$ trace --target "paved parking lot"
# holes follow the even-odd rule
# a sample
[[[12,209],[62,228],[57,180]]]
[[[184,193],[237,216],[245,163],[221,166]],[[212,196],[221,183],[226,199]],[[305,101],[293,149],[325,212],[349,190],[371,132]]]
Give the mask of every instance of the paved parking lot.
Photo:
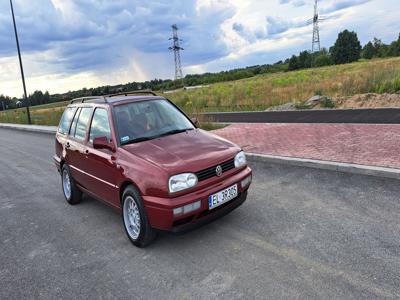
[[[80,205],[70,206],[64,201],[60,186],[60,179],[51,161],[54,145],[53,139],[48,135],[0,129],[0,299],[38,298],[43,299],[108,299],[117,297],[123,299],[183,299],[187,298],[206,299],[218,297],[224,299],[277,299],[281,298],[300,299],[376,299],[400,297],[400,184],[395,180],[338,173],[322,170],[276,165],[254,165],[254,180],[247,202],[233,213],[200,229],[184,235],[163,234],[148,248],[140,249],[133,247],[125,236],[119,215],[109,208],[88,197]]]

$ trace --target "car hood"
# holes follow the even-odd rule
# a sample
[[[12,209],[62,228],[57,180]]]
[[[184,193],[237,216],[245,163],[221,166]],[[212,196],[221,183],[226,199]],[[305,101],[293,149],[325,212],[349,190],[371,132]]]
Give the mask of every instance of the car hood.
[[[200,129],[196,129],[185,132],[166,136],[147,141],[122,146],[122,148],[132,154],[141,158],[162,168],[170,174],[175,174],[183,172],[196,172],[203,169],[222,162],[232,158],[240,151],[240,148],[232,143],[212,133]]]

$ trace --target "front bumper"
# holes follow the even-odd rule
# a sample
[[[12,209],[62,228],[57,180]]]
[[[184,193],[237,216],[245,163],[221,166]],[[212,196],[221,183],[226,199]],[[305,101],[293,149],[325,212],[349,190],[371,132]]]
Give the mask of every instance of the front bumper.
[[[163,198],[147,196],[143,197],[145,207],[151,226],[158,229],[176,232],[185,231],[200,226],[224,215],[241,205],[246,200],[248,187],[249,188],[250,184],[244,187],[241,186],[241,181],[246,178],[252,175],[251,169],[247,166],[246,168],[231,176],[220,181],[214,182],[210,182],[207,187],[175,198]],[[234,184],[238,184],[238,196],[230,201],[216,208],[209,210],[208,205],[208,197],[212,194],[216,193]],[[201,205],[199,209],[184,215],[174,216],[173,209],[188,204],[201,200]]]

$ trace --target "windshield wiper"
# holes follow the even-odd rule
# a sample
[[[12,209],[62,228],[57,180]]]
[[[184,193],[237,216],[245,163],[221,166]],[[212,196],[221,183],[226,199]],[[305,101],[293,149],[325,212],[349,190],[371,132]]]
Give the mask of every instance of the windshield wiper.
[[[157,136],[158,137],[166,136],[169,135],[176,134],[188,131],[189,130],[193,130],[193,128],[188,128],[184,129],[176,129],[165,132]]]
[[[185,129],[176,129],[168,131],[158,135],[147,137],[141,137],[134,139],[133,139],[122,144],[121,143],[122,147],[124,145],[131,144],[139,142],[146,141],[161,137],[174,134],[185,132],[191,130],[195,129],[193,128],[187,128]]]

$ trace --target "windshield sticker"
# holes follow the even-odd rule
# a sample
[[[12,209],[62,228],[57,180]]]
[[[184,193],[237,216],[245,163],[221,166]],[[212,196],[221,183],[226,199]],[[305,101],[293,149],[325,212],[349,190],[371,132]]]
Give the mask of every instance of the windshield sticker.
[[[120,139],[122,143],[123,142],[129,141],[129,136],[125,136]]]

